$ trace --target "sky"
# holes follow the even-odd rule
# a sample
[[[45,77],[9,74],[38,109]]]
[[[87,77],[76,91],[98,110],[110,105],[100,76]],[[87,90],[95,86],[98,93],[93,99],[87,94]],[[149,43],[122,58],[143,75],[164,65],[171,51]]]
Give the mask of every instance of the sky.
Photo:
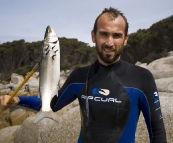
[[[58,37],[75,38],[83,42],[87,43],[91,46],[94,46],[91,39],[91,31],[93,27],[96,17],[101,13],[104,8],[114,7],[123,12],[127,19],[129,23],[129,34],[135,32],[139,29],[147,29],[153,24],[172,15],[173,15],[173,0],[24,0],[0,0],[0,44],[7,42],[11,42],[15,40],[23,39],[27,42],[34,42],[43,40],[45,31],[47,26],[50,25],[54,30],[57,33]]]

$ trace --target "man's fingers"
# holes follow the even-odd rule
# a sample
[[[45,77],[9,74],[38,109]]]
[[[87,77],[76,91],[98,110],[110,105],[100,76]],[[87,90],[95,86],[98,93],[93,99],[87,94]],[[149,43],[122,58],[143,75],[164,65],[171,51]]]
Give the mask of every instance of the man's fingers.
[[[10,97],[9,95],[3,95],[5,96],[1,96],[0,99],[0,108],[1,110],[5,110],[11,106],[13,104],[9,103],[11,104],[7,104],[7,102]]]

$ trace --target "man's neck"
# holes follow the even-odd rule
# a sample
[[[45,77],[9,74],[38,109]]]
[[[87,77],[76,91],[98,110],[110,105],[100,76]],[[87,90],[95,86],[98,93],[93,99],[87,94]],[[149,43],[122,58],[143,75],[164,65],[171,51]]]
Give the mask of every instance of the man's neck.
[[[111,63],[107,63],[100,59],[100,57],[98,57],[98,59],[99,63],[105,66],[108,66],[113,64],[119,61],[120,59],[120,57],[116,58],[118,59],[116,60],[115,61]]]

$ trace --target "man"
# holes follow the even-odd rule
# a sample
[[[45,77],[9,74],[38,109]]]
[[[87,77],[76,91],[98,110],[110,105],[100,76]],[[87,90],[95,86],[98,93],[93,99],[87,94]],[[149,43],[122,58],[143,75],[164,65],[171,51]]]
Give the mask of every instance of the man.
[[[81,116],[81,132],[77,143],[135,143],[135,136],[136,128],[140,111],[142,111],[146,122],[149,134],[150,140],[153,143],[166,143],[166,136],[159,101],[159,99],[155,83],[153,77],[149,71],[140,67],[133,65],[121,60],[120,56],[124,46],[127,44],[128,36],[128,22],[124,15],[116,9],[110,7],[109,9],[105,9],[97,18],[94,25],[94,28],[91,33],[92,37],[92,41],[96,44],[96,48],[98,55],[96,62],[89,66],[76,69],[70,75],[58,93],[59,96],[54,96],[51,103],[52,111],[57,111],[77,98],[79,100]],[[41,106],[40,99],[36,97],[15,97],[11,104],[17,104],[39,110]],[[5,101],[10,97],[4,96],[0,99],[2,108],[7,108],[8,106]]]

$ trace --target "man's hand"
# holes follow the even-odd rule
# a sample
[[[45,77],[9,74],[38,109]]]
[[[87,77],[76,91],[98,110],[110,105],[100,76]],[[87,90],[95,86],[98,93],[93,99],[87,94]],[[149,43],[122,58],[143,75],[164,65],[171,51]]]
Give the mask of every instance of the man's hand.
[[[13,98],[8,105],[7,102],[10,97],[9,95],[3,95],[5,96],[0,96],[0,110],[5,110],[10,107],[14,105],[17,105],[20,101],[18,97],[13,97]]]

